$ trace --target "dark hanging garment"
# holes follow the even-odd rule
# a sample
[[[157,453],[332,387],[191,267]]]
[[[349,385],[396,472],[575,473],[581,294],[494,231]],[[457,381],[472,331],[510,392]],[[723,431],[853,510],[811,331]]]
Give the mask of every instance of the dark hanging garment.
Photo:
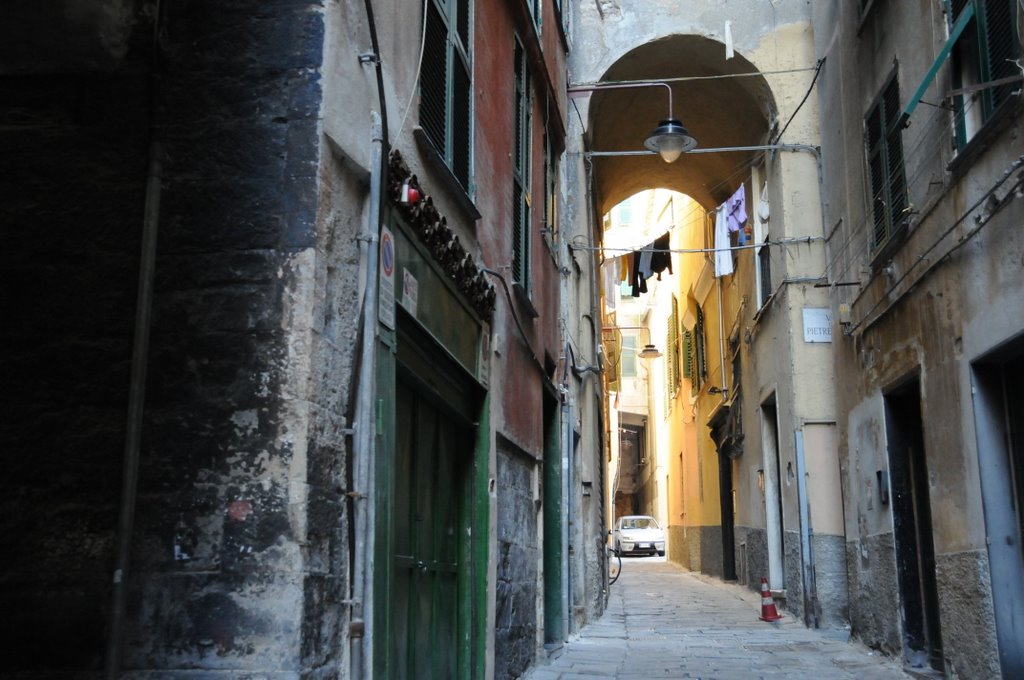
[[[654,252],[652,256],[650,267],[652,272],[656,273],[659,281],[661,279],[661,273],[667,269],[669,274],[673,274],[670,247],[670,232],[666,232],[655,240],[652,245]]]
[[[642,256],[642,252],[638,250],[633,252],[631,263],[630,280],[632,287],[632,297],[639,297],[641,293],[646,293],[648,290],[645,277],[641,270],[640,264]]]

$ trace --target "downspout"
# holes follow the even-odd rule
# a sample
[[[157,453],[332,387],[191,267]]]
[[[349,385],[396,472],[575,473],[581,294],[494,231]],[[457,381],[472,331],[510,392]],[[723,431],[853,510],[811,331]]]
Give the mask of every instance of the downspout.
[[[376,355],[378,304],[377,286],[378,278],[377,244],[381,209],[382,165],[384,141],[380,115],[372,111],[373,137],[371,160],[369,215],[359,239],[360,259],[365,263],[366,279],[363,303],[361,340],[354,429],[354,492],[355,557],[351,582],[351,613],[349,629],[351,677],[356,680],[368,677],[367,663],[372,664],[372,636],[373,608],[366,605],[366,597],[372,597],[374,504],[371,492],[374,484],[374,462],[376,438],[376,421],[374,405],[376,398]]]
[[[159,217],[162,171],[162,149],[158,142],[152,140],[150,147],[136,308],[136,315],[123,467],[116,562],[113,578],[113,599],[105,665],[105,678],[115,680],[119,677],[124,644],[126,582],[129,565],[131,538],[133,532],[137,494],[138,473],[151,322],[152,295]]]
[[[596,223],[596,215],[595,196],[593,188],[593,162],[584,156],[587,179],[587,244],[594,255],[590,263],[591,300],[592,313],[590,318],[592,330],[594,350],[599,368],[603,373],[603,352],[599,327],[603,327],[604,316],[598,293],[598,279],[597,275],[598,257],[593,237]],[[606,474],[606,461],[610,456],[611,438],[610,423],[605,420],[608,407],[603,388],[605,384],[602,380],[601,387],[598,391],[602,406],[598,411],[601,446],[598,463],[602,471],[602,481]],[[610,526],[604,524],[609,514],[607,507],[602,502],[602,540],[605,544]],[[613,479],[613,489],[617,488],[618,476],[618,458],[616,458],[616,473]],[[605,556],[601,547],[597,563],[604,565]],[[585,152],[587,148],[587,141],[585,135],[581,133],[581,142]],[[604,499],[604,487],[602,485],[602,499],[609,501],[614,508],[614,489],[612,499]],[[594,318],[595,313],[602,321],[599,325]],[[602,578],[607,578],[607,569],[605,568]]]
[[[722,288],[722,277],[718,277],[717,281],[719,313],[720,339],[720,360],[721,382],[721,400],[724,404],[728,397],[729,383],[726,375],[725,362],[724,312]]]
[[[798,499],[799,505],[800,528],[803,586],[802,591],[803,597],[804,619],[805,624],[817,628],[821,625],[819,621],[812,539],[813,535],[810,519],[805,453],[802,429],[797,429],[795,433]]]
[[[355,555],[351,586],[351,609],[349,631],[351,679],[361,680],[372,676],[374,611],[365,601],[373,596],[375,535],[375,463],[377,428],[376,408],[377,390],[376,359],[378,304],[378,266],[377,247],[385,197],[382,189],[386,181],[389,144],[387,110],[379,44],[371,0],[364,0],[372,51],[359,57],[361,63],[374,63],[380,112],[371,112],[372,130],[369,207],[364,230],[360,237],[360,258],[365,264],[366,279],[363,306],[359,377],[354,427],[354,487],[349,493],[354,493]]]
[[[565,449],[562,456],[563,478],[562,486],[563,490],[562,557],[561,567],[563,578],[562,602],[564,615],[563,620],[563,640],[568,641],[571,628],[570,619],[572,615],[570,610],[572,589],[569,550],[571,533],[569,527],[572,515],[572,503],[570,494],[572,489],[572,436],[573,430],[571,397],[567,387],[564,394],[563,411],[565,415],[566,435]]]
[[[131,369],[127,412],[115,565],[112,580],[112,593],[109,630],[105,658],[105,678],[115,680],[120,674],[123,654],[126,612],[126,587],[137,498],[138,475],[147,373],[156,249],[159,226],[163,150],[156,133],[156,88],[161,8],[158,0],[154,16],[151,64],[149,76],[149,140],[148,163],[141,242]]]

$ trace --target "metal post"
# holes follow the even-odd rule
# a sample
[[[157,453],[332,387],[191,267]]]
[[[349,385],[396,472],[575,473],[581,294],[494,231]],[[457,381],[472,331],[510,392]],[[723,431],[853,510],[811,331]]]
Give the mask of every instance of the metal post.
[[[562,635],[564,641],[568,641],[571,628],[570,624],[571,582],[569,558],[571,504],[570,495],[571,491],[572,429],[572,408],[569,391],[566,385],[563,395],[563,412],[565,416],[565,446],[562,457],[562,499],[561,503],[562,515],[562,553],[561,557],[562,589],[562,608],[563,612]]]
[[[805,624],[819,627],[816,604],[816,589],[814,577],[814,564],[811,540],[813,533],[810,523],[809,506],[807,490],[805,456],[802,430],[798,428],[795,432],[798,496],[800,519],[800,529],[801,551],[803,574],[803,588],[802,588]]]
[[[373,608],[366,605],[366,599],[372,595],[374,535],[374,505],[372,493],[376,436],[376,358],[378,299],[378,261],[377,244],[379,240],[383,134],[380,115],[372,111],[372,141],[369,208],[365,228],[360,240],[360,257],[365,262],[366,280],[363,302],[359,379],[356,398],[354,452],[353,461],[356,498],[354,505],[355,539],[355,557],[352,578],[352,605],[349,636],[353,680],[369,677],[368,668],[372,667],[372,640]]]

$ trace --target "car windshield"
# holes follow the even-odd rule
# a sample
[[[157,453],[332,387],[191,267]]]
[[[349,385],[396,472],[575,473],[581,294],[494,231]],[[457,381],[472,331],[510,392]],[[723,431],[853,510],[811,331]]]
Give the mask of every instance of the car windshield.
[[[651,517],[631,517],[621,519],[621,529],[655,529],[659,528],[657,522]]]

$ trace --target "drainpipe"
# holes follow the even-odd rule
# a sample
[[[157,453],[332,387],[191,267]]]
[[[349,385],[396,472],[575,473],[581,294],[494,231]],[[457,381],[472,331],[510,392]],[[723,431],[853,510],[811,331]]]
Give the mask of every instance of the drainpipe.
[[[353,494],[354,550],[349,631],[351,679],[356,680],[371,677],[373,662],[373,640],[374,610],[365,601],[373,596],[375,533],[376,524],[374,499],[377,422],[375,405],[377,397],[376,354],[378,307],[378,259],[377,250],[384,197],[382,189],[387,171],[388,139],[388,119],[379,43],[371,0],[364,0],[372,53],[359,55],[360,63],[374,63],[380,113],[371,111],[372,131],[369,208],[364,230],[360,237],[360,259],[365,263],[366,281],[363,302],[362,331],[354,429],[353,489],[348,490]]]
[[[133,532],[137,494],[138,468],[140,454],[151,320],[152,294],[159,218],[162,172],[162,149],[157,141],[150,143],[149,162],[143,224],[131,374],[125,441],[116,562],[114,572],[110,629],[105,660],[105,677],[109,680],[116,680],[120,673],[124,642],[126,581],[129,565],[131,538]]]
[[[721,400],[723,404],[727,400],[728,396],[729,385],[726,373],[725,362],[724,314],[722,287],[722,278],[718,276],[718,292],[720,339],[720,360],[721,382]]]
[[[805,454],[802,429],[797,429],[795,433],[798,497],[800,521],[800,531],[803,584],[802,592],[803,596],[804,620],[806,625],[818,628],[820,624],[818,614],[817,598],[812,540],[813,532],[810,523],[809,503],[807,486]]]
[[[370,491],[374,483],[374,462],[377,431],[374,405],[376,400],[376,358],[378,299],[378,266],[377,249],[382,189],[383,132],[380,115],[373,111],[369,212],[360,241],[360,259],[365,263],[366,281],[363,300],[362,329],[354,429],[354,492],[355,556],[351,585],[351,614],[349,627],[352,679],[359,680],[368,676],[368,668],[372,663],[372,634],[373,608],[366,605],[366,599],[372,596],[372,587],[375,513]]]
[[[562,583],[561,604],[563,612],[562,631],[562,637],[564,641],[568,641],[570,632],[571,574],[569,556],[570,534],[569,526],[572,515],[570,494],[572,487],[571,481],[572,467],[572,409],[570,392],[568,388],[568,376],[563,386],[563,402],[562,407],[565,430],[565,444],[562,455],[562,501],[561,505],[562,517],[562,533],[561,540],[562,546],[561,565]]]
[[[109,628],[104,665],[105,679],[114,680],[120,675],[124,643],[126,611],[126,587],[136,507],[139,463],[145,399],[153,290],[162,185],[162,166],[163,150],[156,133],[156,93],[159,70],[159,34],[162,11],[160,0],[155,6],[148,84],[149,148],[143,222],[142,226],[133,346],[123,458],[121,498],[117,531],[117,548],[112,583],[112,593]]]

